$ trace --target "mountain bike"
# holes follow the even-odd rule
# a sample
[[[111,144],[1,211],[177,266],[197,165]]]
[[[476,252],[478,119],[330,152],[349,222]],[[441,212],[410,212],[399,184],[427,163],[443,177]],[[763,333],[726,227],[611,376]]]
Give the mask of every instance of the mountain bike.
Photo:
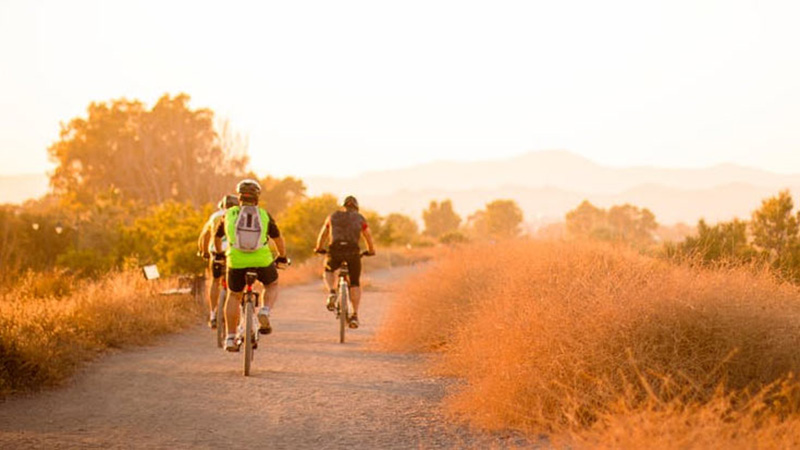
[[[257,278],[256,272],[245,272],[245,289],[241,300],[240,321],[237,328],[238,336],[236,344],[240,347],[244,346],[243,357],[243,372],[244,376],[249,376],[252,362],[254,358],[254,350],[258,348],[258,344],[260,333],[256,332],[260,326],[254,309],[259,305],[260,293],[253,290],[253,285]],[[284,269],[291,264],[291,260],[287,260],[285,264],[276,264],[276,269]]]
[[[341,267],[339,268],[336,297],[333,310],[339,323],[339,342],[344,343],[347,329],[349,328],[352,308],[350,297],[350,287],[349,270],[347,261],[342,261]],[[368,251],[362,251],[359,256],[362,257],[370,255]],[[316,253],[323,254],[328,254],[327,250],[321,249]]]
[[[253,291],[253,285],[257,277],[256,272],[246,272],[245,278],[246,286],[241,303],[240,322],[238,328],[239,333],[237,346],[244,346],[243,357],[243,370],[244,376],[249,376],[251,365],[254,355],[253,351],[257,348],[259,334],[254,331],[259,327],[255,313],[255,305],[258,305],[260,294],[257,292]]]

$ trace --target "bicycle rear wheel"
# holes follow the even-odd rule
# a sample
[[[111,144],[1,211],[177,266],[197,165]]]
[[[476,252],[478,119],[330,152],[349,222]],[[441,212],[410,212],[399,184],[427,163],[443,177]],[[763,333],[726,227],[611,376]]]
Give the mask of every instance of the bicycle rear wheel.
[[[346,329],[348,328],[349,302],[349,290],[347,284],[343,284],[340,288],[340,299],[339,303],[340,307],[339,316],[340,321],[339,340],[340,344],[345,342]]]
[[[253,357],[253,327],[254,309],[252,301],[248,299],[245,304],[245,321],[243,341],[244,343],[244,360],[243,362],[244,376],[249,376]]]
[[[227,291],[221,288],[216,309],[216,317],[217,327],[216,331],[217,343],[218,348],[222,348],[226,337],[225,313],[224,308]]]

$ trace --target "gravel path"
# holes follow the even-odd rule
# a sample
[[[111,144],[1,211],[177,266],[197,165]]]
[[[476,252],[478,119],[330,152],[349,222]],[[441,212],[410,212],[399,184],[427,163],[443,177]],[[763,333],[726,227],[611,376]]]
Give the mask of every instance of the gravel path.
[[[370,273],[360,316],[363,327],[349,334],[347,344],[338,344],[338,326],[332,314],[326,311],[319,283],[282,289],[272,320],[275,332],[262,341],[256,353],[251,378],[241,375],[241,356],[217,349],[213,333],[202,326],[159,340],[155,345],[109,355],[90,365],[63,388],[27,397],[15,397],[0,404],[0,448],[63,448],[322,449],[516,448],[526,445],[518,437],[479,434],[446,422],[437,408],[446,388],[446,380],[426,375],[423,357],[370,351],[367,345],[389,304],[393,287],[415,273],[411,267]]]

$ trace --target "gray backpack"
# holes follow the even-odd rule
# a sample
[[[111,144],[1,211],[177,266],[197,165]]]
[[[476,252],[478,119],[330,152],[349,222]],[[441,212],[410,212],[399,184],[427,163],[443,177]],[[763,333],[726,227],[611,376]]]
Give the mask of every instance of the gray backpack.
[[[235,224],[235,242],[233,247],[244,252],[253,252],[263,247],[265,243],[262,240],[262,228],[263,226],[259,212],[259,207],[252,205],[245,205],[240,207],[240,212]]]

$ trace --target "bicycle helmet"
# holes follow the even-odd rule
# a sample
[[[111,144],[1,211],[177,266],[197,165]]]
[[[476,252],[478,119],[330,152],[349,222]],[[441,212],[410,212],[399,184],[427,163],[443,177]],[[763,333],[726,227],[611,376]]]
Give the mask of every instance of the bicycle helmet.
[[[355,210],[359,210],[359,205],[357,200],[354,196],[350,195],[347,195],[342,202],[342,206],[347,208],[348,207],[354,208]]]
[[[236,190],[237,194],[245,196],[249,196],[258,197],[261,191],[261,187],[259,183],[255,180],[251,179],[247,179],[240,181],[237,185]]]
[[[218,209],[227,209],[239,205],[239,201],[237,196],[229,194],[223,197],[218,204]]]

